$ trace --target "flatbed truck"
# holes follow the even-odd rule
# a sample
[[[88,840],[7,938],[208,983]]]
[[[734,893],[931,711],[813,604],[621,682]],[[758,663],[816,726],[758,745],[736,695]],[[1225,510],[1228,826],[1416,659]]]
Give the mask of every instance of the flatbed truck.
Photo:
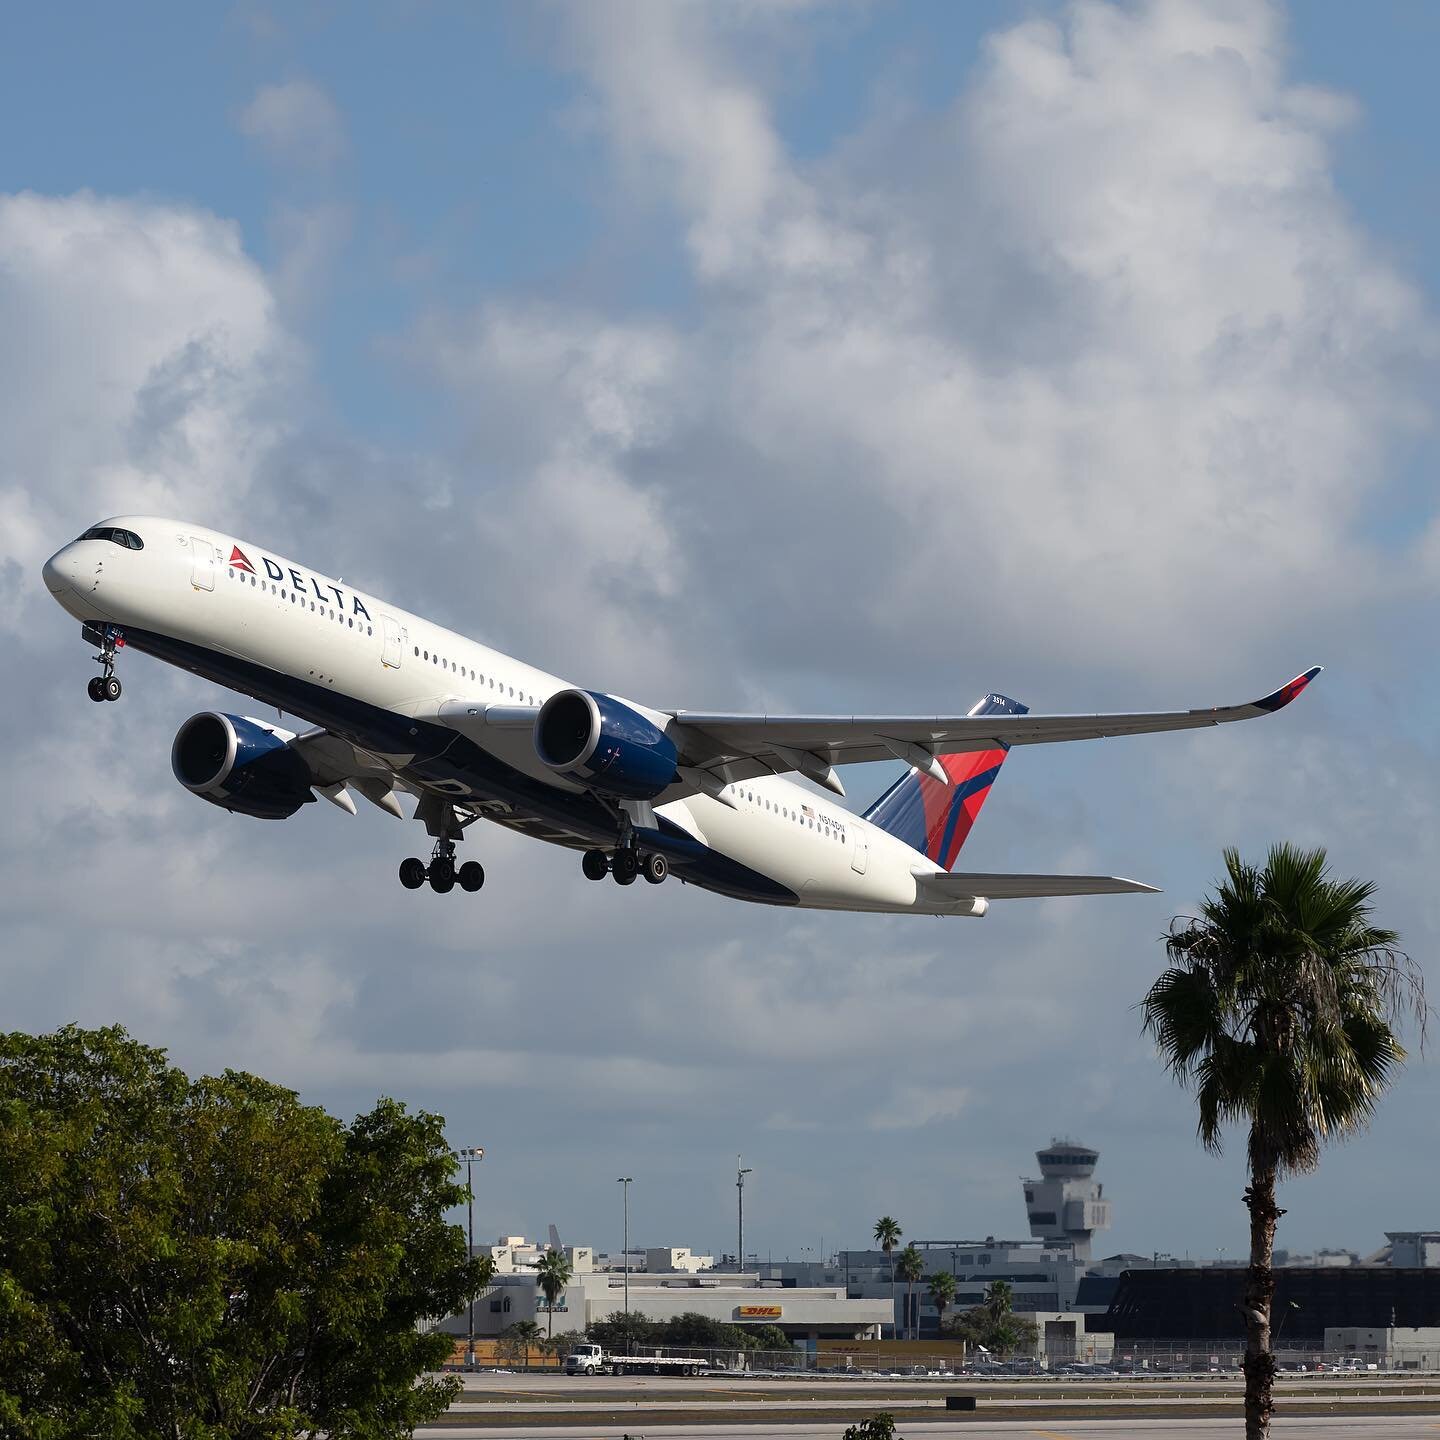
[[[638,1354],[631,1352],[624,1355],[607,1354],[601,1345],[592,1343],[578,1344],[564,1359],[564,1372],[569,1375],[607,1373],[615,1375],[634,1374],[661,1374],[698,1376],[710,1368],[708,1362],[693,1358],[661,1356],[657,1354]]]

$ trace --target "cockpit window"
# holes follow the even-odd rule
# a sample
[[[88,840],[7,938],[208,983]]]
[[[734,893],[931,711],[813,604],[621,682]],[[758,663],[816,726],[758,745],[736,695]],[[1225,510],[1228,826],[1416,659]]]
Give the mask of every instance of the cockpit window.
[[[138,550],[144,549],[143,542],[137,533],[115,527],[102,526],[89,528],[79,539],[84,540],[105,540],[129,549]]]

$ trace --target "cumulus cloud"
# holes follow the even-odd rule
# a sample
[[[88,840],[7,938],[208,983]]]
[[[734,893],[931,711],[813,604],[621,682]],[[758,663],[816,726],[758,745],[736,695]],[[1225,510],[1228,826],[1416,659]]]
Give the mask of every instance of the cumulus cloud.
[[[117,510],[228,516],[238,513],[262,460],[286,431],[282,395],[297,362],[295,347],[276,321],[271,286],[243,251],[237,226],[202,211],[80,193],[66,198],[25,193],[0,197],[0,428],[0,574],[4,588],[0,625],[29,627],[39,564],[63,537]]]
[[[1078,4],[991,36],[975,79],[942,115],[884,112],[822,163],[789,156],[734,19],[691,7],[574,8],[573,44],[620,172],[679,216],[699,297],[694,322],[664,340],[685,362],[649,377],[644,440],[611,448],[612,486],[574,500],[576,527],[612,512],[614,485],[645,493],[667,563],[712,594],[735,586],[740,628],[768,639],[777,664],[805,618],[805,660],[825,670],[859,644],[912,673],[953,614],[983,616],[977,660],[997,663],[1017,630],[1040,660],[1107,673],[1166,635],[1155,669],[1246,664],[1246,653],[1386,602],[1396,587],[1396,554],[1363,523],[1385,488],[1384,454],[1424,425],[1423,378],[1435,363],[1435,326],[1418,292],[1354,223],[1332,186],[1328,147],[1350,104],[1286,78],[1282,17],[1270,6]],[[522,388],[517,425],[555,440],[513,477],[521,489],[565,456],[576,425],[598,440],[607,425],[570,380],[537,389],[532,367],[558,332],[595,366],[615,366],[613,318],[510,307],[480,311],[465,332],[480,367],[455,364],[456,337],[442,349],[445,371],[463,393]],[[609,553],[616,536],[600,524],[580,555]],[[1247,621],[1258,611],[1274,617],[1262,636]]]
[[[303,78],[262,86],[237,117],[241,133],[254,140],[275,162],[304,171],[323,171],[332,168],[345,154],[347,143],[343,117],[331,97],[317,84]]]

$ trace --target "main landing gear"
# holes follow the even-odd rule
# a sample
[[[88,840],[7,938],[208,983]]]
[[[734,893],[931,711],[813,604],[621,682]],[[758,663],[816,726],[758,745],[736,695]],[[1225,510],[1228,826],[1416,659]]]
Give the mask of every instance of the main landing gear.
[[[103,668],[102,674],[94,677],[88,682],[87,692],[92,702],[117,701],[122,692],[121,681],[114,675],[116,651],[124,645],[124,637],[108,627],[102,633],[99,652],[95,659]]]
[[[587,879],[602,881],[609,873],[619,885],[630,885],[641,875],[650,883],[658,885],[668,877],[669,866],[665,856],[656,852],[641,853],[632,843],[622,846],[609,855],[604,850],[594,849],[585,852],[582,861],[582,870]]]
[[[444,894],[452,890],[458,882],[461,889],[472,893],[481,890],[486,876],[479,862],[467,861],[457,866],[455,862],[455,846],[452,840],[442,838],[436,841],[429,867],[417,858],[408,858],[401,863],[399,870],[400,882],[408,889],[418,889],[428,881],[433,891]]]

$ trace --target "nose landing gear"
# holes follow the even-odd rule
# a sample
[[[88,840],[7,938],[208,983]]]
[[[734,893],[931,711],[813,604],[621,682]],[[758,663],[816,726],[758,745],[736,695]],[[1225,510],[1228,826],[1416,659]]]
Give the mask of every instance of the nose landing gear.
[[[121,683],[114,673],[117,649],[124,646],[124,637],[107,625],[103,630],[86,629],[87,637],[97,642],[100,648],[95,661],[103,667],[101,675],[93,677],[87,684],[87,693],[92,701],[99,702],[119,700],[122,690]]]

